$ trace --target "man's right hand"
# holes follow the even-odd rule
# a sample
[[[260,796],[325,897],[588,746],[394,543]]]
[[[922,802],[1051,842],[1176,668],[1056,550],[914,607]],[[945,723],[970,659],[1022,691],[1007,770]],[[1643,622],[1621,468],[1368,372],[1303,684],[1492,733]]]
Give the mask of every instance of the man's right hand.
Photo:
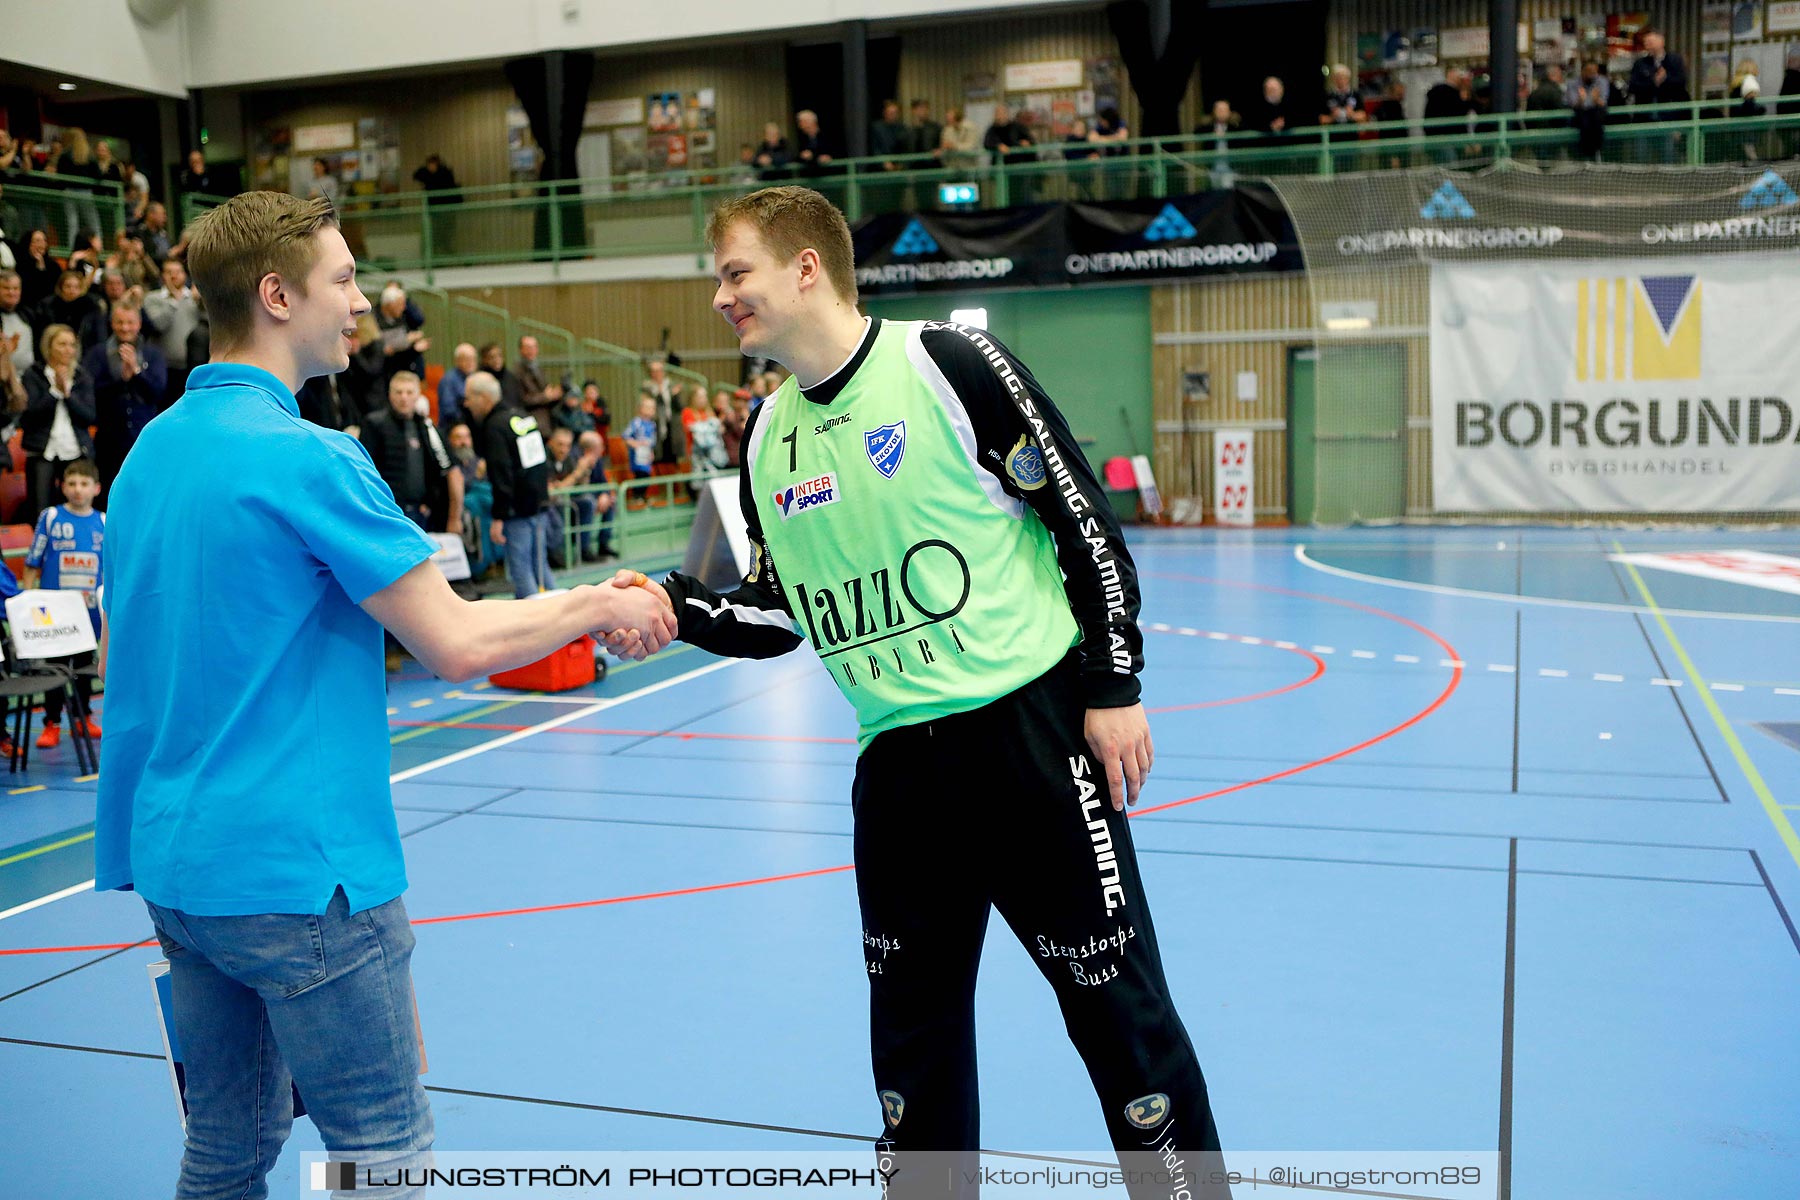
[[[640,660],[664,648],[677,637],[679,631],[675,616],[664,591],[653,583],[644,586],[600,587],[593,590],[598,604],[596,628],[606,630],[605,641],[618,655],[634,660]]]
[[[641,588],[653,594],[673,613],[673,604],[667,592],[660,583],[640,572],[628,569],[620,569],[610,581],[612,587],[625,589]]]

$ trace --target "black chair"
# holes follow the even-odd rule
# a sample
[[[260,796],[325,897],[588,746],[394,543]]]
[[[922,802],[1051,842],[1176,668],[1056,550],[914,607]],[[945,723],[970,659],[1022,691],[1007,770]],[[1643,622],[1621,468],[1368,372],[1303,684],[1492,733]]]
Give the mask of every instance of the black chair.
[[[0,651],[4,657],[3,671],[0,675],[0,697],[6,706],[0,712],[0,728],[5,728],[6,719],[11,717],[13,726],[13,749],[9,762],[9,774],[28,769],[30,747],[31,715],[48,693],[61,689],[64,693],[78,769],[84,775],[96,773],[98,766],[97,754],[87,732],[88,709],[76,685],[78,676],[85,672],[97,679],[97,670],[92,667],[78,667],[62,660],[19,660],[16,656],[10,625],[0,617]]]

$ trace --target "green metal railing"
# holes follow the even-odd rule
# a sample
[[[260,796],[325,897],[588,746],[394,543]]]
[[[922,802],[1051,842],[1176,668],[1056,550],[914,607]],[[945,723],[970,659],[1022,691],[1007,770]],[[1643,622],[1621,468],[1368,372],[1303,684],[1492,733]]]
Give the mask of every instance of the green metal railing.
[[[1546,166],[1577,161],[1578,137],[1567,110],[1344,127],[1300,127],[1276,140],[1255,132],[1145,139],[1109,144],[1048,143],[1002,164],[983,152],[947,162],[929,154],[838,161],[826,173],[699,171],[476,187],[436,193],[413,192],[346,198],[339,209],[345,235],[358,259],[374,269],[421,271],[496,263],[561,262],[612,256],[702,253],[706,217],[720,201],[772,182],[800,181],[833,199],[853,222],[878,212],[936,210],[940,183],[975,183],[979,199],[958,209],[991,209],[1038,202],[1157,198],[1227,186],[1234,178],[1340,173],[1436,165],[1470,169],[1512,159]],[[1800,113],[1777,113],[1773,102],[1761,116],[1747,117],[1711,102],[1612,107],[1597,161],[1633,165],[1738,163],[1790,157],[1800,145]],[[184,221],[220,199],[189,194],[182,199]]]
[[[720,476],[720,471],[664,475],[576,487],[554,493],[552,502],[563,507],[565,563],[579,564],[579,545],[583,536],[600,537],[610,531],[611,548],[623,558],[636,559],[682,553],[687,545],[698,506],[689,488]],[[610,514],[596,513],[595,519],[586,523],[576,521],[575,497],[609,495],[613,498]]]
[[[0,205],[12,207],[17,217],[6,215],[5,234],[22,247],[30,230],[45,230],[51,255],[64,259],[71,252],[75,233],[86,230],[98,232],[107,253],[111,253],[117,231],[125,226],[127,219],[123,188],[109,181],[85,181],[81,186],[43,186],[41,181],[53,177],[23,176],[39,182],[28,184],[14,182],[18,177],[1,180]]]

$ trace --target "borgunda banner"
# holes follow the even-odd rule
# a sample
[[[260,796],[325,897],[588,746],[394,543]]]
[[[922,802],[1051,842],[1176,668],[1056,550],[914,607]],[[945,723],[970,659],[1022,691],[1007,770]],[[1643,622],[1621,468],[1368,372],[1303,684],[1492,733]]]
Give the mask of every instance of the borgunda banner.
[[[1788,256],[1714,255],[1705,257],[1434,265],[1431,272],[1430,359],[1435,509],[1442,512],[1683,512],[1800,509],[1800,307],[1789,302],[1800,290],[1800,267]]]

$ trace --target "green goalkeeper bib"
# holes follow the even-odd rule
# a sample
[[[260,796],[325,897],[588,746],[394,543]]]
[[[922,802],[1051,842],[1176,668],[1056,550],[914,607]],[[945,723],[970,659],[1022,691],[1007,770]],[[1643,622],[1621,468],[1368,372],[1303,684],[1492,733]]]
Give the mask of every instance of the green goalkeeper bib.
[[[882,731],[978,708],[1030,682],[1054,666],[1079,639],[1051,536],[1035,513],[976,462],[976,438],[964,405],[920,344],[920,323],[883,322],[864,360],[828,405],[807,400],[791,377],[764,404],[747,451],[751,484],[765,542],[793,616],[858,714],[861,748]]]

